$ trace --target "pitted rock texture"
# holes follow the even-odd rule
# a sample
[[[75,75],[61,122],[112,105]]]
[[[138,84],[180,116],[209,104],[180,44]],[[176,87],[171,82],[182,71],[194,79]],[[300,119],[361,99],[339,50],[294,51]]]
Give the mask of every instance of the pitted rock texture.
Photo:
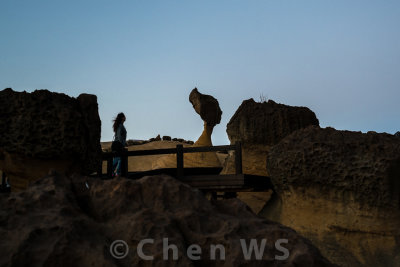
[[[243,173],[264,176],[269,176],[265,163],[267,154],[271,145],[277,144],[283,138],[295,130],[311,125],[320,125],[313,111],[305,107],[296,107],[278,104],[271,100],[267,102],[257,103],[252,98],[243,102],[230,120],[227,126],[227,133],[232,145],[239,140],[242,144]],[[251,207],[254,212],[259,212],[269,199],[271,192],[259,193],[254,193],[242,192],[237,196],[244,201]],[[235,174],[235,167],[234,156],[230,154],[225,162],[221,174]]]
[[[243,203],[238,200],[227,200],[210,203],[201,192],[168,176],[146,177],[135,181],[121,178],[107,181],[75,176],[70,178],[54,175],[39,180],[24,192],[0,195],[0,204],[2,208],[0,212],[0,266],[165,266],[332,266],[309,241],[289,228],[260,218],[251,213]],[[265,250],[262,254],[262,260],[245,260],[240,243],[240,239],[246,239],[248,245],[251,238],[258,240],[267,239]],[[126,257],[122,259],[114,259],[110,253],[110,246],[114,240],[124,240],[130,248]],[[168,244],[174,244],[178,249],[178,259],[174,261],[170,250],[168,260],[163,260],[163,238],[168,238]],[[146,255],[154,256],[153,261],[145,261],[139,257],[136,249],[140,241],[145,239],[154,239],[154,243],[145,245],[143,250]],[[288,244],[280,244],[289,250],[288,260],[276,260],[275,255],[282,256],[282,252],[276,250],[274,242],[279,239],[288,239]],[[193,243],[201,247],[201,259],[193,262],[187,255],[187,247]],[[210,260],[210,246],[219,244],[225,247],[225,260],[220,260],[220,255],[217,249],[216,260]]]
[[[400,139],[392,135],[369,132],[365,134],[360,132],[340,131],[330,128],[322,129],[314,126],[296,131],[271,148],[267,158],[267,168],[277,193],[263,210],[260,215],[293,228],[311,240],[330,261],[344,267],[363,266],[400,266]]]
[[[2,132],[0,140],[0,162],[0,167],[12,178],[13,174],[21,177],[28,174],[14,162],[27,162],[25,167],[31,165],[35,168],[43,162],[43,169],[48,161],[55,165],[74,166],[83,174],[88,174],[97,170],[101,165],[101,149],[100,142],[101,122],[99,117],[97,99],[96,95],[82,94],[76,99],[60,93],[54,93],[47,90],[37,90],[31,93],[23,92],[16,92],[9,88],[0,92],[0,127]],[[43,172],[47,173],[47,169]]]
[[[254,99],[244,100],[227,125],[227,133],[231,143],[238,141],[240,141],[244,144],[254,144],[273,145],[278,143],[283,138],[294,131],[311,125],[320,125],[315,113],[306,107],[294,107],[276,103],[270,99],[268,102],[258,103],[253,100]]]
[[[204,122],[209,126],[214,126],[220,123],[222,114],[218,101],[213,96],[201,94],[196,87],[191,92],[189,96],[189,100],[192,104],[195,110],[201,117]]]
[[[189,95],[189,100],[192,104],[196,112],[200,115],[204,122],[204,128],[202,133],[196,142],[194,142],[193,146],[213,146],[211,137],[215,125],[220,123],[222,112],[216,99],[209,95],[205,95],[198,92],[197,88],[194,88]],[[221,167],[221,163],[216,153],[214,152],[197,152],[195,153],[186,153],[184,156],[184,167]],[[153,169],[166,168],[176,168],[176,155],[167,155],[161,157],[155,162],[153,164]]]
[[[339,131],[332,128],[321,128],[312,126],[295,132],[270,149],[267,159],[267,168],[277,191],[281,192],[286,190],[290,187],[304,187],[316,185],[321,191],[335,189],[338,194],[346,195],[350,191],[357,202],[371,206],[400,208],[400,140],[392,135],[388,134],[380,134],[373,132],[366,133],[346,131]]]

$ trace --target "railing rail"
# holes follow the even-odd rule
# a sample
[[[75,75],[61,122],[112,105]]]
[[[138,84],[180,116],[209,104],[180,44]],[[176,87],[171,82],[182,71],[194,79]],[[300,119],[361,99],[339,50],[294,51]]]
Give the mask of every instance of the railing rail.
[[[114,157],[121,157],[122,164],[121,173],[122,176],[126,176],[128,172],[127,158],[131,156],[144,156],[149,155],[172,154],[177,154],[177,174],[178,178],[184,177],[184,153],[212,152],[226,152],[234,150],[235,152],[235,158],[236,174],[242,174],[242,156],[241,143],[237,142],[233,145],[214,146],[194,147],[185,147],[181,144],[179,144],[174,148],[161,149],[145,150],[125,151],[117,153],[118,152],[103,152],[102,159],[107,161],[107,175],[111,177],[112,171],[112,162]],[[99,170],[98,172],[101,176],[102,172],[103,171]]]

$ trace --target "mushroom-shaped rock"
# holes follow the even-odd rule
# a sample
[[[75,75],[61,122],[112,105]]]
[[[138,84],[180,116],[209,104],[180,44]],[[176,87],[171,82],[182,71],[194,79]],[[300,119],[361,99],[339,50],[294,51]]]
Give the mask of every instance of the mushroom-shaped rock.
[[[194,146],[212,146],[211,136],[215,125],[220,123],[222,112],[219,106],[218,100],[209,95],[202,94],[194,87],[189,96],[189,100],[192,104],[195,110],[204,121],[204,129],[201,135],[193,145]],[[203,152],[199,153],[184,154],[184,167],[221,167],[221,161],[215,152]],[[153,164],[153,169],[157,168],[176,167],[176,156],[164,156]]]
[[[209,126],[214,126],[220,123],[221,119],[222,112],[220,108],[217,100],[213,96],[201,94],[196,87],[191,92],[189,96],[189,100],[192,104],[195,110],[201,117],[204,122]]]

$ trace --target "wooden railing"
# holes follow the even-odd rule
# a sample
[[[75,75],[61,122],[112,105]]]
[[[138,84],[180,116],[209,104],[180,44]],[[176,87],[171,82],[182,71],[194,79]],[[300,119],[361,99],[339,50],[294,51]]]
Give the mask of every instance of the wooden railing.
[[[180,178],[184,176],[184,154],[187,153],[210,152],[227,152],[233,150],[235,151],[235,162],[236,174],[242,174],[242,151],[240,142],[237,142],[233,145],[216,146],[198,147],[185,147],[184,148],[182,144],[178,144],[175,148],[144,150],[126,151],[118,153],[116,152],[103,152],[103,161],[106,160],[107,162],[107,176],[111,177],[113,170],[112,171],[114,157],[121,157],[121,176],[127,176],[128,172],[128,157],[133,156],[159,155],[162,154],[176,154],[177,161],[176,165],[177,171],[177,177]],[[98,174],[102,174],[102,170],[98,170]]]

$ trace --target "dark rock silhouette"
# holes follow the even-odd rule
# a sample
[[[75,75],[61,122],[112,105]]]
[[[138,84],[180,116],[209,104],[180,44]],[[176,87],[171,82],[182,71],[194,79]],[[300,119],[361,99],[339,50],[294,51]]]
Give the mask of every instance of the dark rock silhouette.
[[[243,144],[254,144],[273,145],[278,143],[283,138],[294,131],[311,125],[320,125],[315,113],[306,107],[296,107],[279,104],[271,100],[259,104],[252,99],[244,100],[227,125],[227,132],[229,140],[233,143],[240,140]]]
[[[146,177],[137,181],[120,178],[106,181],[78,176],[67,177],[54,174],[40,180],[23,192],[0,197],[0,205],[2,209],[0,213],[0,266],[160,266],[322,266],[332,266],[307,239],[303,238],[291,229],[255,216],[243,203],[236,199],[219,201],[212,203],[205,198],[202,193],[168,176]],[[261,261],[244,259],[240,243],[243,237],[249,244],[251,237],[257,240],[268,239]],[[125,240],[130,248],[127,258],[117,260],[110,255],[110,246],[114,240]],[[163,260],[163,238],[168,238],[168,243],[176,245],[179,251],[178,260],[173,261],[171,251],[168,260]],[[145,254],[155,256],[153,261],[145,261],[138,256],[136,249],[140,241],[149,238],[154,239],[154,243],[143,246]],[[281,245],[289,250],[289,259],[282,261],[276,260],[275,255],[281,256],[282,252],[276,250],[274,242],[279,239],[288,239],[288,243]],[[201,261],[191,261],[185,252],[190,244],[198,244],[201,248]],[[210,246],[219,244],[225,246],[225,261],[220,261],[218,252],[215,261],[210,260]]]
[[[360,132],[340,131],[330,128],[309,127],[294,133],[276,145],[272,147],[268,155],[267,167],[275,185],[275,189],[279,192],[298,187],[306,187],[316,184],[321,192],[335,189],[338,195],[346,197],[346,192],[351,192],[353,199],[363,205],[400,209],[400,140],[389,134],[379,134],[371,131],[366,134]]]
[[[400,137],[400,131],[399,131],[394,134],[396,137]]]
[[[398,266],[400,259],[400,182],[400,139],[392,135],[369,132],[365,134],[360,132],[340,131],[330,128],[321,129],[315,126],[296,131],[271,148],[268,154],[266,166],[278,195],[271,205],[262,212],[266,217],[280,222],[295,229],[312,240],[331,261],[342,266],[381,266]]]
[[[252,98],[243,102],[230,120],[227,126],[227,133],[232,145],[238,141],[242,142],[243,168],[244,173],[263,176],[269,176],[265,164],[266,156],[270,146],[276,144],[283,138],[295,130],[312,125],[318,125],[319,123],[314,113],[309,109],[305,107],[294,107],[276,103],[271,100],[267,102],[257,103]],[[237,195],[250,206],[254,212],[258,213],[264,206],[270,197],[270,193],[248,193],[242,192]],[[221,174],[235,174],[235,163],[233,155],[229,155],[225,163],[224,168]]]
[[[171,141],[172,140],[170,136],[163,136],[162,139],[164,141]]]
[[[0,168],[8,174],[12,187],[18,188],[24,188],[29,180],[38,179],[48,172],[49,168],[54,168],[60,171],[88,174],[99,169],[101,156],[100,135],[101,122],[98,113],[97,97],[93,95],[82,94],[76,99],[60,93],[53,93],[47,90],[37,90],[32,93],[22,92],[16,92],[8,88],[0,92],[0,126],[2,133],[0,140]]]
[[[199,93],[198,89],[194,88],[191,92],[189,96],[189,100],[192,104],[195,110],[201,117],[204,122],[209,126],[214,126],[220,123],[221,118],[222,114],[218,101],[212,96]]]

